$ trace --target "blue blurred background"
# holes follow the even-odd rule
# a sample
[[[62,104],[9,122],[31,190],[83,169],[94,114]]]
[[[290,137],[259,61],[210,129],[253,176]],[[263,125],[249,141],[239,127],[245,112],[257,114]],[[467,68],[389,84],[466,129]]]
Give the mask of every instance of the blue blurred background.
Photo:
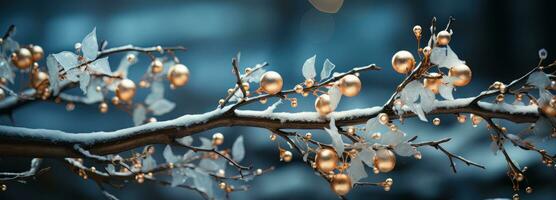
[[[185,114],[200,113],[212,110],[218,101],[234,83],[229,60],[240,50],[242,54],[241,63],[243,67],[266,61],[270,62],[270,69],[280,72],[285,80],[285,87],[291,87],[302,80],[301,67],[305,60],[316,53],[319,69],[326,57],[336,64],[336,71],[345,71],[353,67],[374,63],[385,68],[381,71],[361,74],[363,89],[359,96],[342,100],[339,110],[380,105],[388,98],[395,86],[403,77],[392,70],[389,63],[392,55],[399,50],[406,49],[415,52],[416,44],[411,29],[417,23],[426,30],[433,16],[438,17],[440,27],[444,27],[449,15],[456,18],[451,46],[472,68],[474,77],[470,85],[457,90],[456,97],[466,97],[476,94],[496,80],[507,82],[526,72],[538,62],[537,50],[545,47],[552,59],[551,52],[556,52],[555,37],[551,37],[556,26],[552,10],[556,5],[555,1],[522,1],[518,0],[498,1],[469,0],[465,1],[371,0],[347,0],[337,14],[320,13],[306,0],[179,1],[170,0],[162,1],[137,0],[119,1],[110,0],[94,1],[33,1],[19,0],[15,1],[3,1],[0,7],[0,27],[7,28],[10,23],[17,26],[16,40],[23,44],[32,43],[42,45],[48,54],[70,49],[96,26],[99,40],[108,40],[111,47],[128,44],[142,46],[165,45],[184,45],[190,50],[177,54],[192,72],[188,86],[166,93],[167,98],[177,103],[178,107],[158,120],[171,119]],[[511,198],[513,193],[502,156],[493,156],[489,149],[489,135],[485,128],[473,128],[468,124],[458,124],[453,116],[442,116],[442,126],[436,128],[411,118],[402,129],[411,135],[420,135],[420,140],[450,137],[455,138],[445,148],[486,166],[486,171],[457,162],[458,174],[453,174],[443,153],[424,147],[422,160],[399,158],[395,171],[388,174],[372,175],[368,181],[380,181],[392,176],[395,185],[389,193],[374,187],[358,187],[349,194],[347,198],[410,199],[460,199]],[[268,131],[260,129],[236,127],[219,129],[203,135],[208,137],[217,130],[225,133],[228,147],[240,133],[246,137],[248,151],[245,163],[252,163],[257,167],[277,166],[273,173],[255,179],[249,192],[232,193],[233,199],[337,199],[326,182],[318,177],[296,157],[292,164],[279,163],[278,152],[268,138]],[[77,106],[73,112],[66,112],[63,105],[44,102],[27,105],[14,112],[15,126],[54,129],[76,132],[107,131],[133,126],[132,118],[127,114],[112,107],[107,115],[99,113],[96,106]],[[0,192],[0,199],[103,199],[94,181],[85,181],[71,172],[59,160],[49,159],[44,165],[54,167],[50,172],[27,184],[10,184],[7,192]],[[538,155],[510,148],[511,156],[523,166],[529,166],[528,180],[535,192],[529,195],[521,194],[524,199],[554,199],[556,171],[541,164]],[[151,184],[132,184],[123,189],[108,189],[122,199],[194,199],[201,198],[195,192]],[[26,169],[29,159],[15,158],[0,158],[0,170]],[[313,111],[314,97],[299,98],[299,107],[293,110],[283,103],[279,111]],[[138,80],[147,68],[148,58],[142,55],[140,65],[131,69],[131,79]],[[113,70],[123,55],[110,57]],[[325,142],[329,139],[320,132],[313,131]],[[544,145],[554,146],[554,141],[544,141]],[[143,98],[148,90],[142,90],[138,98]],[[257,104],[251,109],[264,109]],[[1,124],[9,124],[4,118]]]

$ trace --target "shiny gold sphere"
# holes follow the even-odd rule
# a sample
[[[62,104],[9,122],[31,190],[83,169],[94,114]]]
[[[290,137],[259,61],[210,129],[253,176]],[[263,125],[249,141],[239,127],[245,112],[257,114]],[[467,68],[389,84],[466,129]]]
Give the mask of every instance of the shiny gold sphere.
[[[432,51],[431,47],[427,46],[423,48],[422,51],[422,52],[425,57],[429,57],[431,55]]]
[[[403,51],[398,51],[392,58],[391,62],[394,70],[399,73],[404,74],[406,74],[412,71],[415,67],[415,60],[412,54],[408,51],[402,50]]]
[[[214,135],[213,133],[212,139],[212,143],[215,147],[216,146],[220,145],[224,143],[224,135],[221,133],[215,133]]]
[[[316,99],[315,104],[315,108],[318,113],[323,116],[324,116],[332,112],[332,108],[330,104],[330,96],[327,94],[322,94]]]
[[[422,34],[422,27],[418,25],[417,25],[413,27],[413,31],[415,36],[417,37],[415,38],[421,38]]]
[[[441,46],[445,46],[448,45],[451,39],[451,35],[448,31],[442,30],[444,31],[440,31],[437,35],[437,45]]]
[[[472,76],[472,73],[470,69],[467,65],[463,64],[461,64],[451,68],[449,71],[449,76],[458,78],[458,80],[456,80],[453,82],[454,86],[458,86],[459,87],[467,85],[471,80]]]
[[[164,67],[164,66],[161,60],[157,59],[156,59],[152,61],[150,67],[151,67],[151,71],[153,74],[157,74],[163,71]]]
[[[306,79],[304,82],[305,86],[308,88],[312,87],[313,86],[314,86],[315,81],[312,79]]]
[[[282,157],[283,161],[285,162],[289,162],[291,161],[293,156],[291,152],[289,151],[284,151]]]
[[[280,74],[276,72],[272,71],[268,71],[263,74],[260,79],[260,88],[265,92],[269,94],[275,94],[281,91],[282,89],[283,84],[283,80]]]
[[[556,117],[556,97],[553,97],[548,104],[541,106],[541,110],[546,116],[551,117]]]
[[[108,110],[108,104],[104,102],[101,102],[99,105],[99,111],[102,113],[106,113]]]
[[[131,102],[136,92],[136,86],[134,82],[132,80],[128,79],[124,79],[122,80],[121,80],[116,89],[116,95],[120,101]]]
[[[394,169],[396,163],[396,159],[395,154],[391,151],[387,149],[380,149],[376,151],[376,152],[374,160],[374,164],[375,166],[380,172],[385,173],[389,172]]]
[[[332,190],[337,194],[342,196],[347,194],[351,190],[352,186],[351,178],[348,175],[344,174],[337,174],[332,177],[331,186]]]
[[[50,86],[49,77],[50,76],[46,73],[41,71],[37,71],[32,74],[31,81],[31,87],[37,90],[38,91],[43,91]]]
[[[179,63],[174,65],[170,68],[168,72],[167,77],[171,84],[175,87],[179,87],[183,86],[188,82],[190,73],[188,68],[184,65]]]
[[[423,83],[425,88],[426,88],[432,91],[433,93],[438,94],[440,85],[442,84],[442,79],[440,78],[424,78]],[[437,73],[430,73],[430,76],[437,77],[441,75]]]
[[[349,74],[340,79],[339,83],[339,87],[342,94],[346,96],[351,97],[358,95],[361,89],[361,82],[359,78],[357,76]]]
[[[33,62],[37,62],[42,59],[44,55],[44,51],[42,47],[38,45],[33,45],[29,48],[32,54],[32,58]]]
[[[315,159],[317,169],[318,169],[323,172],[326,173],[333,171],[337,166],[339,159],[337,153],[333,150],[328,148],[324,148],[319,150],[316,154]]]
[[[21,48],[12,53],[12,54],[11,58],[13,63],[17,68],[21,69],[25,69],[29,68],[32,64],[33,63],[32,54],[30,50],[26,48]]]

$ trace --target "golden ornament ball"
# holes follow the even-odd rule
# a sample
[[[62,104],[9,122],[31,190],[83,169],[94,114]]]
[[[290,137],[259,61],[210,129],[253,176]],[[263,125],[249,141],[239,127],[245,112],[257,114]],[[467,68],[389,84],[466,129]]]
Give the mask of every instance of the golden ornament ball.
[[[350,74],[341,78],[339,82],[339,87],[342,94],[346,96],[351,97],[358,95],[361,89],[361,83],[360,79],[357,76]]]
[[[317,169],[318,169],[323,172],[327,173],[333,171],[337,166],[339,159],[337,153],[333,150],[328,148],[324,148],[319,150],[316,154],[315,159]]]
[[[413,31],[414,35],[418,38],[421,38],[422,34],[422,27],[419,25],[417,25],[413,27]]]
[[[548,104],[541,106],[541,110],[546,116],[551,117],[556,117],[556,97],[553,97]]]
[[[294,91],[299,94],[302,94],[304,89],[303,88],[301,85],[298,84],[294,87]]]
[[[267,71],[261,76],[260,81],[260,87],[265,93],[273,95],[281,91],[282,89],[283,84],[283,80],[280,74],[274,71]]]
[[[312,87],[313,85],[314,87],[314,83],[315,83],[313,79],[307,79],[304,81],[304,85],[308,88]]]
[[[352,184],[351,179],[348,175],[344,174],[337,174],[332,177],[331,186],[332,190],[337,194],[342,196],[348,194],[352,187]]]
[[[392,61],[391,61],[393,69],[397,72],[402,74],[406,74],[412,71],[415,67],[415,60],[413,56],[409,51],[402,50],[398,52],[392,57]]]
[[[285,162],[289,162],[291,161],[293,156],[291,152],[289,151],[284,151],[282,156],[282,160]]]
[[[422,51],[422,52],[425,57],[429,57],[431,55],[432,51],[431,47],[427,46],[423,48]]]
[[[437,45],[441,46],[445,46],[448,45],[451,39],[451,35],[448,31],[442,30],[444,31],[440,31],[437,35]]]
[[[108,110],[108,104],[104,102],[101,102],[99,105],[99,111],[102,113],[106,113]]]
[[[472,73],[470,69],[467,65],[463,64],[462,64],[455,66],[450,69],[448,74],[450,77],[454,77],[459,78],[453,82],[453,85],[459,87],[467,85],[471,80],[472,76]]]
[[[315,102],[315,108],[318,113],[323,116],[324,116],[332,112],[332,108],[330,104],[330,96],[327,94],[323,94],[318,97],[317,98]]]
[[[32,87],[38,91],[43,91],[50,86],[49,77],[50,76],[46,73],[41,71],[37,71],[32,74],[31,83],[31,87]]]
[[[164,67],[164,66],[161,60],[157,59],[154,59],[151,63],[150,67],[153,74],[157,74],[163,71]]]
[[[32,64],[33,62],[32,58],[32,54],[30,50],[26,48],[19,48],[13,53],[12,54],[11,58],[13,63],[17,68],[21,69],[25,69],[29,68]]]
[[[134,82],[132,80],[128,79],[124,79],[120,81],[116,89],[116,95],[120,101],[131,102],[136,92],[136,86]]]
[[[442,79],[440,78],[424,78],[423,83],[425,88],[426,88],[432,91],[433,93],[438,94],[439,92],[439,88],[442,83]],[[441,75],[437,73],[430,73],[430,76],[437,77]]]
[[[375,167],[377,167],[380,172],[385,173],[389,172],[394,169],[396,163],[396,159],[395,155],[391,150],[385,149],[380,149],[378,150],[377,150],[375,155],[374,162]]]
[[[221,133],[215,133],[214,135],[213,133],[212,139],[212,143],[215,147],[216,146],[220,145],[224,143],[224,135]]]
[[[190,73],[188,68],[184,65],[179,63],[178,64],[174,64],[169,70],[167,76],[167,77],[171,84],[175,87],[179,87],[183,86],[188,82]]]
[[[32,56],[32,58],[33,62],[37,62],[42,59],[44,55],[44,51],[42,47],[38,45],[31,45],[29,49],[30,49]]]

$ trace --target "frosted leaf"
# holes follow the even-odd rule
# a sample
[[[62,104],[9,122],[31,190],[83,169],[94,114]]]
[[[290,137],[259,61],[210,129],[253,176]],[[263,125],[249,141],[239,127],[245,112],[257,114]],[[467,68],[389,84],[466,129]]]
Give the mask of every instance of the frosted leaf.
[[[221,158],[219,158],[215,160],[213,160],[216,165],[217,165],[218,169],[220,169],[225,170],[227,165],[228,165],[228,160],[225,159],[220,157]]]
[[[133,114],[133,121],[136,127],[137,126],[143,124],[146,118],[146,110],[144,106],[140,104],[134,109]]]
[[[399,131],[388,131],[387,133],[383,134],[382,135],[381,140],[381,144],[396,146],[401,143],[402,143],[405,135],[403,132]]]
[[[82,93],[87,94],[87,89],[89,85],[91,77],[88,73],[81,73],[79,76],[79,81],[80,89],[84,92]]]
[[[12,52],[20,48],[20,46],[18,42],[14,40],[10,37],[9,37],[3,42],[2,46],[2,50],[5,51]],[[11,34],[12,36],[14,35],[12,34]]]
[[[183,169],[173,169],[172,172],[172,176],[171,187],[175,187],[184,183],[185,183],[188,177],[185,176],[184,171]]]
[[[528,85],[531,85],[537,87],[535,88],[543,89],[550,85],[551,82],[549,78],[545,73],[541,71],[536,71],[538,72],[533,72],[533,73],[529,75],[527,82]]]
[[[358,156],[367,166],[371,167],[374,165],[373,160],[376,153],[375,150],[370,147],[365,147],[359,152]]]
[[[452,94],[454,87],[452,85],[448,85],[442,84],[439,87],[439,93],[444,99],[449,100],[454,100],[453,94]]]
[[[183,155],[182,160],[187,161],[195,156],[197,153],[191,150],[188,151]]]
[[[58,85],[59,81],[59,64],[54,56],[55,55],[50,55],[46,58],[47,66],[47,71],[48,69],[50,87],[52,90],[54,95],[57,95],[59,91]]]
[[[542,137],[545,136],[549,136],[552,132],[553,128],[551,123],[549,119],[545,117],[539,117],[539,119],[535,122],[533,130],[533,133],[537,135]]]
[[[433,110],[434,106],[435,98],[435,94],[430,90],[423,88],[420,92],[420,103],[422,110],[426,113],[427,113]]]
[[[127,78],[128,71],[129,67],[130,66],[138,62],[138,53],[136,52],[131,52],[122,58],[118,67],[114,74],[117,74],[123,77],[123,78]],[[167,69],[166,65],[164,68]],[[129,59],[130,57],[134,59]]]
[[[415,154],[416,152],[415,148],[409,143],[407,142],[402,142],[394,147],[394,152],[399,155],[402,156],[411,156]]]
[[[84,73],[84,72],[80,70],[82,69],[75,68],[67,70],[65,76],[69,81],[76,82],[80,81],[80,75]]]
[[[157,165],[156,161],[153,157],[149,155],[150,156],[146,156],[146,157],[142,162],[142,167],[141,171],[145,172],[154,169]]]
[[[150,105],[155,102],[159,100],[163,99],[165,89],[163,83],[160,81],[153,81],[151,84],[151,93],[146,97],[145,102],[148,105]]]
[[[354,184],[360,180],[366,178],[368,175],[365,170],[364,166],[360,157],[358,156],[351,160],[350,165],[347,171],[351,179],[352,184]]]
[[[108,164],[105,168],[109,175],[110,174],[115,174],[116,170],[115,172],[115,166],[112,164]]]
[[[433,48],[430,57],[430,61],[434,64],[438,65],[440,67],[450,68],[457,65],[466,63],[464,61],[460,60],[453,50],[449,47],[451,46],[448,46],[444,47],[437,47]]]
[[[313,79],[316,77],[316,73],[315,64],[316,55],[313,56],[306,60],[302,68],[302,73],[306,80],[307,79]]]
[[[309,156],[309,152],[307,151],[306,151],[303,156],[303,161],[306,162],[307,162],[308,156]]]
[[[81,45],[81,51],[83,52],[83,56],[88,60],[93,60],[97,58],[99,48],[96,35],[96,27],[82,40]]]
[[[111,71],[110,66],[108,61],[108,57],[104,57],[106,58],[102,58],[95,61],[93,63],[89,65],[89,69],[98,74],[103,74],[110,75],[111,73]]]
[[[539,90],[539,98],[537,102],[541,105],[545,105],[549,104],[549,103],[553,97],[553,96],[550,91],[547,90],[543,88],[542,88],[540,89]]]
[[[253,71],[248,75],[244,75],[244,77],[242,77],[242,80],[249,82],[257,83],[260,81],[260,77],[266,72],[266,70],[261,68],[264,67],[260,64],[257,64],[253,69]]]
[[[0,56],[0,76],[1,78],[5,78],[7,80],[11,83],[13,83],[14,75],[14,73],[13,73],[9,63],[7,60]]]
[[[543,48],[544,49],[540,49],[538,52],[539,56],[539,58],[543,60],[547,58],[547,50]]]
[[[323,65],[323,68],[320,75],[321,77],[321,81],[329,77],[334,69],[335,67],[335,65],[328,59],[326,59]]]
[[[267,115],[272,113],[277,107],[279,105],[283,102],[282,101],[281,99],[279,100],[273,104],[263,111],[266,115],[267,113]]]
[[[203,159],[199,162],[199,167],[207,171],[209,171],[213,172],[218,170],[219,168],[219,167],[215,162],[215,161],[211,159],[205,159],[207,158]]]
[[[200,139],[202,144],[200,148],[207,149],[211,149],[212,147],[212,141],[209,139],[202,137]]]
[[[328,90],[328,94],[330,97],[330,106],[332,111],[334,111],[337,107],[341,99],[342,95],[342,94],[338,86],[333,86]]]
[[[341,157],[344,151],[344,144],[342,140],[341,136],[338,132],[338,130],[335,124],[335,120],[336,119],[332,118],[330,120],[330,129],[324,128],[327,133],[329,134],[332,139],[332,145],[335,149],[339,157],[340,156]]]
[[[426,117],[425,113],[422,108],[421,105],[417,104],[410,106],[411,111],[415,113],[418,116],[421,121],[428,122],[427,118]]]
[[[161,99],[151,104],[148,109],[154,114],[152,115],[159,116],[165,114],[169,112],[175,108],[175,103],[165,99]]]
[[[235,141],[233,144],[232,149],[232,156],[235,161],[240,162],[244,158],[245,154],[244,141],[243,136],[239,136]]]
[[[77,55],[71,52],[67,51],[64,51],[53,55],[57,62],[62,66],[65,71],[67,71],[78,66],[79,64]]]
[[[423,85],[420,81],[416,80],[414,80],[407,84],[405,88],[400,92],[400,97],[403,103],[410,105],[416,101],[417,101],[420,94],[423,89],[424,91],[424,87]]]
[[[170,146],[171,145],[166,145],[166,146],[163,152],[163,156],[166,162],[169,163],[175,163],[179,161],[180,160],[179,156],[176,156],[173,152]]]
[[[492,141],[490,145],[490,148],[491,152],[495,155],[497,155],[497,153],[499,149],[498,144],[494,141]]]
[[[230,102],[234,102],[237,101],[243,97],[243,93],[242,93],[241,89],[237,89],[234,94],[229,100]]]
[[[94,78],[90,81],[88,88],[87,86],[87,92],[85,97],[85,101],[88,103],[93,103],[103,101],[104,97],[102,92],[97,90],[97,87],[101,87],[103,81],[102,79]]]
[[[193,137],[189,136],[184,136],[186,137],[178,138],[176,139],[176,143],[177,141],[178,143],[186,146],[190,146],[191,145],[193,141]]]
[[[211,199],[213,195],[212,188],[212,180],[207,173],[200,170],[201,169],[196,168],[195,170],[190,170],[193,171],[195,175],[194,174],[193,180],[195,188],[196,188],[201,191],[206,193],[209,197],[209,199]]]
[[[381,126],[380,122],[378,121],[378,117],[376,117],[369,119],[366,123],[365,127],[365,131],[368,133],[371,133],[377,129]]]

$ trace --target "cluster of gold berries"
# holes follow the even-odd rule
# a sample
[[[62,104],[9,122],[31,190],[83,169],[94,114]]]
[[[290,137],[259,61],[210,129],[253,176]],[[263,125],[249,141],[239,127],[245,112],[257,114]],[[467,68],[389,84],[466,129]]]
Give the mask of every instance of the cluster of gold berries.
[[[348,74],[339,79],[340,80],[333,84],[338,87],[342,95],[349,97],[352,97],[358,95],[361,89],[362,85],[360,80],[358,76],[352,74]],[[318,96],[315,102],[315,109],[320,115],[324,116],[332,112],[333,108],[331,104],[331,98],[329,94],[323,94]]]

